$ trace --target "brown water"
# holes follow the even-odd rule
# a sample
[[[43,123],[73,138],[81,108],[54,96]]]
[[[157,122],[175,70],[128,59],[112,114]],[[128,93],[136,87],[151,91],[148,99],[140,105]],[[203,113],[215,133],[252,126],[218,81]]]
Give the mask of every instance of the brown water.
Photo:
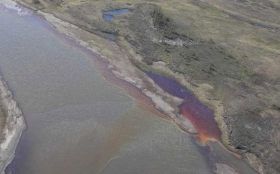
[[[154,110],[149,100],[134,87],[114,77],[106,67],[106,63],[89,53],[55,31],[46,23],[30,12],[20,17],[14,10],[8,10],[2,6],[0,10],[0,70],[2,75],[12,91],[15,99],[23,111],[27,124],[27,130],[23,133],[17,148],[14,161],[7,167],[6,174],[96,174],[100,173],[107,174],[129,174],[134,173],[139,174],[154,173],[167,174],[172,173],[204,174],[213,173],[213,161],[226,162],[235,165],[231,162],[239,159],[229,155],[226,161],[221,157],[229,154],[216,144],[213,150],[221,153],[210,153],[209,147],[201,147],[196,144],[194,139],[180,130],[168,120],[161,118],[159,113]],[[246,174],[254,173],[251,168],[245,165]],[[134,97],[130,97],[128,93]]]

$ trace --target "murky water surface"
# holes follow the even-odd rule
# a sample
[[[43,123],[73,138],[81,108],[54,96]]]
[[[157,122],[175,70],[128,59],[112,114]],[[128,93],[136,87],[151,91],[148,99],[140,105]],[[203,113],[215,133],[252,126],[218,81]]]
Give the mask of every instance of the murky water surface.
[[[202,103],[197,99],[195,97],[189,90],[181,85],[176,81],[170,78],[159,75],[153,73],[147,72],[147,75],[154,80],[156,84],[157,84],[163,89],[172,95],[182,99],[184,100],[182,104],[179,106],[181,114],[183,115],[191,121],[195,128],[199,133],[199,137],[202,142],[206,142],[208,138],[209,139],[213,138],[220,141],[221,133],[215,120],[213,111],[207,106]]]
[[[0,7],[0,67],[1,73],[13,92],[14,97],[23,111],[27,124],[27,129],[22,135],[16,151],[15,158],[5,172],[11,174],[95,174],[99,173],[108,174],[154,173],[167,174],[171,173],[176,174],[186,173],[191,174],[211,174],[213,169],[204,153],[207,148],[200,149],[195,143],[193,138],[182,132],[171,122],[160,118],[140,105],[122,90],[103,79],[97,69],[96,58],[88,56],[75,46],[65,43],[50,30],[47,24],[32,14],[21,16],[2,7]]]

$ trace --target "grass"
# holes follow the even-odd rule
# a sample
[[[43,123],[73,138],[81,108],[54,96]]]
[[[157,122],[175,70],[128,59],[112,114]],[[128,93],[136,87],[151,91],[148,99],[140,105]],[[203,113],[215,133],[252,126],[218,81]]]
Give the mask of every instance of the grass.
[[[0,108],[0,141],[1,143],[4,139],[3,130],[6,124],[8,113],[7,115],[7,111],[1,103]]]

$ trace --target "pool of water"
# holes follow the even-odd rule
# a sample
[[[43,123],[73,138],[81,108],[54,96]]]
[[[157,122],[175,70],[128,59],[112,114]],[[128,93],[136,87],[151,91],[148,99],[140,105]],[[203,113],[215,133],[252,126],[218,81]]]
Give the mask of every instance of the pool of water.
[[[221,133],[215,120],[213,111],[207,106],[202,103],[197,99],[195,97],[188,89],[179,84],[176,80],[156,74],[148,72],[146,74],[155,81],[155,83],[159,85],[162,89],[166,91],[172,95],[182,99],[185,101],[179,106],[181,114],[188,118],[192,123],[197,131],[199,132],[199,136],[200,140],[204,142],[208,139],[215,138],[213,139],[220,140],[221,134]]]
[[[131,10],[126,8],[122,8],[124,9],[118,9],[107,11],[106,10],[103,14],[103,18],[107,21],[112,21],[116,18],[113,17],[116,15],[120,15],[131,12]]]
[[[129,43],[133,46],[135,46],[136,42],[134,40],[130,40]]]

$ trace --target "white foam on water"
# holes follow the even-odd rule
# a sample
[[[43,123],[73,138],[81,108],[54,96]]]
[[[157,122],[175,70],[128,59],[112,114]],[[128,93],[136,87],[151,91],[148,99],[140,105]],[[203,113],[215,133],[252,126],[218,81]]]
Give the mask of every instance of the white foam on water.
[[[28,10],[21,7],[15,2],[10,0],[0,0],[0,4],[2,4],[8,9],[10,9],[16,11],[18,15],[22,16],[26,16],[30,14],[31,12],[28,11]]]

